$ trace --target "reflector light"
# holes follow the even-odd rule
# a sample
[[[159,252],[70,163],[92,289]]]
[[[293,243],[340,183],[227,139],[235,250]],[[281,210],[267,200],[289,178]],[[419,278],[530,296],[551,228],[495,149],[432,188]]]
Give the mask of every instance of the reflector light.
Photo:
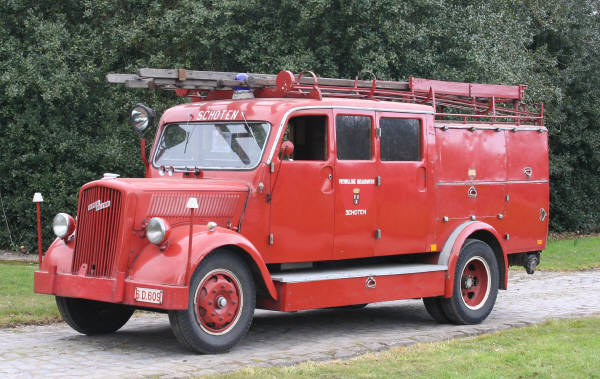
[[[146,228],[146,235],[149,241],[154,244],[158,245],[162,243],[166,239],[169,228],[167,223],[162,219],[158,217],[154,217],[150,219]]]
[[[132,109],[130,113],[130,123],[133,129],[138,132],[141,133],[146,130],[149,126],[153,125],[155,117],[155,111],[148,107],[138,102]]]
[[[239,87],[234,87],[234,91],[232,99],[249,99],[254,98],[253,90],[249,87],[245,87],[237,86]],[[235,76],[235,80],[242,81],[244,81],[248,79],[248,75],[244,73],[240,73]]]
[[[75,222],[73,218],[69,215],[65,213],[59,213],[54,217],[52,225],[53,229],[56,236],[60,238],[65,238],[72,234],[75,228]]]

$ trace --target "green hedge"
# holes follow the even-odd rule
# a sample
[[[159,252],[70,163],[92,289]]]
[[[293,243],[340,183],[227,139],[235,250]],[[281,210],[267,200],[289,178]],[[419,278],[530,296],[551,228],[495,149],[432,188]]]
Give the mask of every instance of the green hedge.
[[[161,1],[135,0],[120,2],[104,0],[45,2],[21,0],[3,0],[0,7],[0,194],[6,218],[0,212],[0,247],[10,248],[9,226],[14,244],[35,247],[35,209],[31,201],[34,191],[42,192],[46,201],[43,205],[45,246],[51,241],[51,217],[60,210],[75,214],[78,188],[84,183],[100,177],[104,172],[115,172],[125,176],[142,176],[137,137],[126,126],[129,107],[140,100],[160,112],[179,101],[172,94],[131,90],[105,83],[104,75],[109,72],[133,72],[141,67],[204,69],[226,71],[276,73],[284,68],[296,72],[308,68],[323,76],[351,78],[364,69],[375,72],[380,79],[403,80],[410,76],[450,80],[529,85],[528,100],[544,102],[551,143],[551,227],[557,231],[598,231],[600,208],[599,56],[599,19],[596,2],[557,0],[513,2],[508,0],[490,1],[331,1],[319,0],[257,1]]]

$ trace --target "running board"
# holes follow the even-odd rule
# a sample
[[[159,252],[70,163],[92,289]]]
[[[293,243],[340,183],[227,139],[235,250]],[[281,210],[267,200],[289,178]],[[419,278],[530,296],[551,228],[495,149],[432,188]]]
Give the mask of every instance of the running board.
[[[438,296],[444,295],[444,280],[447,267],[443,265],[425,264],[383,264],[358,267],[350,267],[334,269],[299,270],[289,272],[273,273],[272,277],[278,294],[278,300],[266,299],[257,299],[257,307],[266,309],[282,311],[294,311],[308,309],[333,307],[393,300]]]
[[[447,270],[447,266],[430,264],[399,264],[391,265],[374,265],[363,267],[350,267],[338,269],[320,269],[308,271],[304,270],[300,271],[293,271],[281,273],[275,273],[271,276],[273,281],[288,283],[292,283],[318,281],[326,280],[356,278],[360,277],[377,276],[399,275],[439,271],[443,271]]]

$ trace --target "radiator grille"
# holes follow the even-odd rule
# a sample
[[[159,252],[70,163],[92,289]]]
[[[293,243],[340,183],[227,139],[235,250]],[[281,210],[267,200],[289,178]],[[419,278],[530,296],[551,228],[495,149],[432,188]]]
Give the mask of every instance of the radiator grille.
[[[79,204],[75,248],[72,270],[74,274],[78,273],[83,264],[87,264],[87,275],[97,277],[111,277],[117,256],[117,244],[121,222],[121,193],[113,189],[97,186],[85,189],[82,193]]]

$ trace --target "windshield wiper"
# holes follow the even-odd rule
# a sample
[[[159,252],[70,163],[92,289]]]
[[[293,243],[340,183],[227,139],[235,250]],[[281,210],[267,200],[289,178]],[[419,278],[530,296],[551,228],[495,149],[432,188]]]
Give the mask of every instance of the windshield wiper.
[[[194,131],[194,129],[190,130],[192,131],[186,131],[186,139],[184,149],[184,155],[187,151],[187,147],[189,143],[189,140]]]
[[[249,125],[246,119],[245,114],[244,112],[241,112],[241,114],[245,123],[245,126],[246,128],[250,133],[255,141],[256,141],[256,138],[252,129]]]
[[[186,131],[186,137],[184,149],[184,155],[187,151],[187,147],[189,143],[189,140],[191,135],[195,129],[194,127],[191,131],[187,130]],[[189,122],[191,118],[191,112],[190,114],[186,125],[189,129]]]

